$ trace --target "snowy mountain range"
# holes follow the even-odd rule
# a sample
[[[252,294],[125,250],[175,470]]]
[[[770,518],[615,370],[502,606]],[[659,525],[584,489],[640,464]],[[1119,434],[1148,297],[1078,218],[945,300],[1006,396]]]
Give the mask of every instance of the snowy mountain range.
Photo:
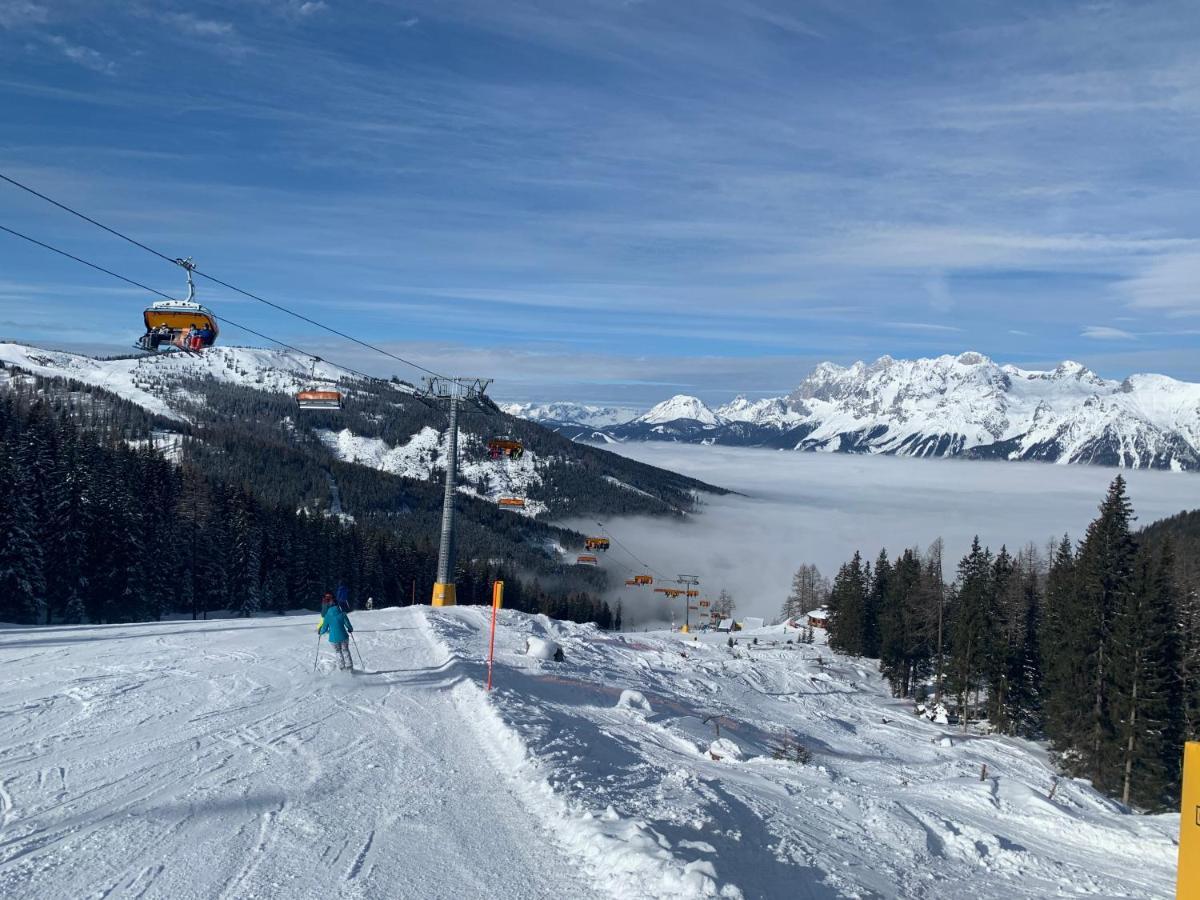
[[[1067,361],[1050,370],[1028,370],[996,363],[980,353],[970,352],[927,359],[898,360],[885,356],[869,364],[861,362],[845,367],[826,362],[817,366],[790,395],[751,401],[743,396],[714,410],[697,398],[679,394],[615,426],[582,421],[575,411],[584,407],[561,403],[538,408],[567,412],[560,420],[547,415],[537,420],[575,438],[609,441],[654,440],[740,445],[812,451],[1029,460],[1182,470],[1200,470],[1200,386],[1159,375],[1139,374],[1120,380],[1103,379],[1079,363]]]

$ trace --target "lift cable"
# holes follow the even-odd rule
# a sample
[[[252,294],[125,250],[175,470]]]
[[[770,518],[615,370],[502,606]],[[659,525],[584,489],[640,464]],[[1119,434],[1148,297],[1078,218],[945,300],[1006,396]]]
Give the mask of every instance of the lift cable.
[[[596,524],[606,536],[623,550],[631,557],[647,570],[654,572],[662,581],[669,581],[673,580],[654,567],[642,560],[608,530],[604,524],[600,522],[596,522]]]
[[[56,247],[36,239],[30,236],[0,224],[0,230],[88,267],[106,274],[133,286],[165,299],[174,299],[170,295]],[[217,320],[318,362],[325,361],[318,355],[287,343],[232,320],[227,317],[213,315]],[[384,380],[336,363],[339,368],[370,382],[378,382]]]
[[[381,354],[434,377],[446,377],[426,367],[365,341],[348,334],[280,304],[224,281],[195,267],[194,273],[214,283],[292,316],[368,349]],[[0,172],[0,179],[41,199],[173,265],[178,265],[177,259],[161,252],[65,204],[60,202],[13,178]]]

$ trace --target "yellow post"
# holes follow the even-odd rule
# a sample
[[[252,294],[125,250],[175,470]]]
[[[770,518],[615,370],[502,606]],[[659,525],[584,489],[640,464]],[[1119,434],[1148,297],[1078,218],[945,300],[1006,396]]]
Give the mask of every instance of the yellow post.
[[[494,582],[493,589],[493,606],[496,610],[502,608],[503,602],[504,586],[504,582],[498,580]]]
[[[1176,900],[1200,900],[1200,742],[1187,742],[1185,746],[1183,768],[1183,781],[1178,859]]]
[[[445,583],[435,582],[433,589],[432,600],[432,606],[436,607],[456,605],[456,586],[453,582]]]

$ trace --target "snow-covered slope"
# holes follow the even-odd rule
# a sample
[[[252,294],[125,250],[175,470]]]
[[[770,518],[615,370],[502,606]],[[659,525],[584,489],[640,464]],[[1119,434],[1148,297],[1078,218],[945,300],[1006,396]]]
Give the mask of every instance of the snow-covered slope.
[[[503,610],[496,645],[495,692],[484,694],[487,610],[409,608],[353,614],[366,672],[334,673],[327,643],[321,645],[320,674],[312,673],[314,617],[0,630],[0,665],[6,673],[0,748],[0,897],[288,897],[570,897],[875,897],[999,899],[1074,896],[1158,898],[1171,896],[1178,817],[1130,815],[1080,781],[1055,779],[1038,747],[1022,741],[962,733],[916,717],[863,661],[839,657],[822,646],[795,645],[780,627],[742,636],[732,651],[717,634],[690,642],[666,633],[615,634]],[[521,653],[528,637],[557,641],[566,659],[557,663]],[[812,752],[807,764],[773,757],[789,741]]]
[[[192,400],[178,386],[182,380],[207,378],[267,391],[294,393],[306,385],[313,374],[319,379],[352,383],[358,380],[356,376],[330,363],[320,362],[314,367],[311,359],[288,351],[226,346],[212,347],[197,355],[176,353],[111,360],[102,360],[67,352],[46,350],[21,344],[0,342],[0,362],[16,366],[42,376],[72,379],[108,390],[154,413],[177,419],[184,417],[175,407],[180,400]]]
[[[393,446],[380,439],[356,435],[347,428],[340,431],[319,430],[315,434],[340,459],[404,477],[425,480],[433,478],[438,470],[444,470],[446,463],[446,444],[439,432],[431,427],[425,427],[404,444]],[[542,456],[527,449],[519,459],[506,458],[493,459],[480,452],[463,455],[458,470],[460,491],[495,501],[502,497],[526,497],[526,505],[513,511],[528,516],[535,516],[546,511],[546,504],[527,498],[530,490],[541,485],[545,468],[559,458]],[[483,448],[484,439],[464,431],[459,436],[460,446]]]
[[[996,363],[981,354],[972,352],[929,359],[897,360],[885,356],[870,364],[859,362],[847,367],[822,362],[789,396],[750,401],[742,396],[714,412],[694,398],[676,397],[626,423],[605,430],[613,440],[673,440],[767,446],[790,449],[925,456],[959,456],[1094,463],[1141,468],[1200,469],[1200,386],[1159,375],[1134,375],[1120,381],[1103,379],[1078,363],[1067,361],[1050,370],[1028,370]]]

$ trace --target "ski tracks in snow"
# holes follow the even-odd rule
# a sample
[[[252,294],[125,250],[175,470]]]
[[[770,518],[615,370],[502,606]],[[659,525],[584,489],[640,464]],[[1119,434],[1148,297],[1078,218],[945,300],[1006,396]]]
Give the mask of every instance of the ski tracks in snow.
[[[480,730],[463,718],[479,711],[461,699],[463,675],[446,646],[429,629],[423,609],[356,613],[357,638],[376,670],[351,675],[330,671],[326,646],[320,675],[310,672],[315,617],[0,631],[0,665],[22,658],[25,666],[8,666],[0,736],[0,897],[167,898],[448,898],[487,894],[498,898],[593,897],[596,892],[578,866],[544,831],[544,822],[519,802]]]

